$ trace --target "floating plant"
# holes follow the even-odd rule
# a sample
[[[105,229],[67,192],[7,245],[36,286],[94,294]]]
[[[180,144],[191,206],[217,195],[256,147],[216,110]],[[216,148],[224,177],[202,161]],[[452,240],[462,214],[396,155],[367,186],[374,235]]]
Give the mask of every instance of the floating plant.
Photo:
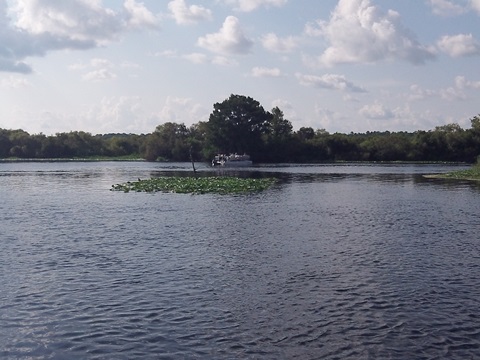
[[[121,184],[112,185],[111,191],[136,192],[165,192],[182,193],[201,194],[208,193],[229,194],[255,192],[266,190],[276,181],[272,178],[262,178],[258,179],[229,177],[157,177],[144,180],[138,179],[138,181],[128,182]]]

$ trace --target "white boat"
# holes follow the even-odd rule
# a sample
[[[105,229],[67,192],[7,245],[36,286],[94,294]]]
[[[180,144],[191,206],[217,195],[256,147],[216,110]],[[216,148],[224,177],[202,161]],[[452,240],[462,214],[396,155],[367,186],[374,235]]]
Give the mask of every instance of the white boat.
[[[217,167],[217,166],[226,167],[244,167],[251,166],[252,162],[249,155],[244,154],[244,155],[233,154],[227,155],[221,154],[217,154],[212,161],[212,166]]]

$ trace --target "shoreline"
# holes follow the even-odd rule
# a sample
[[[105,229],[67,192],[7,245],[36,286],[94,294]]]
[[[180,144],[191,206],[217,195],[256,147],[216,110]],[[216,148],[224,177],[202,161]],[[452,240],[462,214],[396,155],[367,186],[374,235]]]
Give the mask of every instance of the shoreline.
[[[467,166],[472,164],[464,162],[434,161],[347,161],[341,160],[339,161],[305,162],[291,162],[269,163],[260,163],[257,165],[287,164],[287,165],[304,164],[312,165],[333,164],[367,164],[390,165],[450,165]],[[142,162],[163,163],[178,162],[176,161],[148,161],[142,158],[131,158],[111,157],[113,158],[105,157],[99,157],[97,158],[0,158],[0,163],[31,162],[108,162],[112,161],[119,162]],[[184,161],[177,161],[179,162],[191,162],[186,160]],[[204,161],[195,161],[201,163]]]
[[[424,178],[431,179],[453,180],[474,181],[480,181],[480,165],[474,165],[472,168],[464,170],[455,171],[443,174],[429,174],[423,175]]]

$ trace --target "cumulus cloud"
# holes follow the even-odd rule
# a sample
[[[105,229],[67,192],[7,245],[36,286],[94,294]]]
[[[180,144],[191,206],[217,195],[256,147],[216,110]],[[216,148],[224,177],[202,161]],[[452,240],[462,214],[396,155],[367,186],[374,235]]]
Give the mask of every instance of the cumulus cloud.
[[[212,64],[228,67],[236,66],[239,64],[236,60],[222,56],[215,56],[212,60]]]
[[[480,14],[480,0],[470,0],[470,2],[472,9],[476,11]]]
[[[17,114],[16,123],[11,127],[18,128],[29,128],[30,132],[35,133],[53,134],[59,132],[66,132],[74,130],[82,130],[95,134],[118,133],[147,133],[152,131],[158,123],[158,118],[148,114],[144,109],[141,98],[137,96],[122,96],[118,97],[104,97],[100,99],[95,103],[90,105],[82,110],[74,111],[42,110],[37,112],[24,109]],[[34,123],[30,122],[32,118],[38,119]]]
[[[414,101],[423,100],[431,97],[436,96],[436,92],[432,90],[427,89],[423,89],[422,87],[417,84],[414,84],[410,86],[410,93],[408,97],[409,99]]]
[[[134,0],[125,0],[121,11],[116,11],[102,6],[99,0],[77,0],[65,1],[43,0],[18,0],[12,10],[16,17],[15,26],[32,34],[50,34],[62,38],[98,44],[115,39],[125,30],[133,28],[149,28],[158,26],[158,19],[142,3],[138,3]]]
[[[301,84],[307,86],[311,86],[322,89],[343,91],[344,92],[366,92],[366,90],[354,84],[346,79],[344,75],[332,74],[326,74],[322,76],[310,75],[306,75],[297,73],[296,76],[300,83]]]
[[[44,0],[17,0],[9,7],[6,0],[0,0],[0,71],[27,73],[32,72],[32,68],[25,62],[26,58],[32,56],[43,56],[50,51],[64,49],[87,49],[99,46],[111,41],[117,40],[122,33],[134,29],[151,28],[157,26],[157,19],[144,5],[133,0],[125,0],[123,7],[118,12],[103,6],[100,0],[74,0],[66,1]]]
[[[134,0],[126,0],[124,4],[124,8],[126,9],[126,13],[127,25],[132,28],[140,28],[138,29],[147,28],[157,28],[159,24],[159,20],[152,12],[147,9],[143,3],[138,3]]]
[[[239,19],[233,16],[228,16],[225,20],[220,30],[216,33],[208,34],[198,39],[197,45],[216,53],[228,55],[229,54],[244,54],[248,53],[253,45],[253,41],[246,37],[240,25]]]
[[[411,32],[406,29],[401,23],[399,14],[392,10],[383,12],[369,0],[340,0],[332,13],[329,21],[319,21],[307,24],[305,28],[306,35],[323,37],[329,44],[326,50],[318,57],[318,61],[321,65],[328,66],[344,63],[372,63],[380,61],[401,59],[414,64],[422,64],[426,61],[434,58],[433,51],[419,43]]]
[[[434,14],[440,16],[453,16],[462,14],[467,11],[466,7],[460,5],[448,0],[429,0],[430,5]]]
[[[31,34],[51,34],[61,38],[87,42],[95,42],[99,40],[111,39],[112,35],[116,34],[120,31],[121,23],[113,10],[101,7],[98,2],[76,1],[65,1],[17,0],[16,5],[12,8],[16,16],[16,21],[15,25],[19,28],[26,31]]]
[[[87,131],[89,131],[88,126],[102,133],[127,132],[135,132],[139,129],[142,131],[151,131],[155,128],[156,121],[148,117],[143,108],[142,99],[137,96],[122,96],[118,97],[105,97],[101,99],[100,103],[93,106],[85,113],[80,114],[78,121],[84,128],[87,123]]]
[[[208,57],[204,54],[200,53],[189,53],[191,54],[184,55],[183,58],[195,64],[203,64],[207,62],[208,61]]]
[[[87,81],[99,82],[102,81],[112,80],[117,78],[117,74],[113,71],[116,66],[112,62],[107,59],[101,58],[95,58],[91,59],[89,63],[78,63],[70,65],[69,69],[73,71],[83,71],[82,80]],[[128,66],[129,68],[133,67],[133,64]],[[119,67],[126,67],[123,64]]]
[[[291,36],[283,38],[279,38],[276,34],[272,33],[268,33],[261,38],[261,41],[264,48],[270,51],[280,53],[288,53],[293,51],[298,45],[298,41],[295,37]]]
[[[152,56],[158,57],[169,58],[175,58],[178,56],[177,51],[177,50],[172,49],[168,49],[163,51],[153,53]]]
[[[480,81],[471,81],[467,79],[463,76],[457,76],[455,79],[455,86],[459,89],[480,89]]]
[[[97,69],[89,72],[85,74],[82,78],[86,81],[92,81],[97,82],[115,79],[118,76],[107,68],[100,68],[102,69]]]
[[[410,91],[409,100],[422,100],[426,98],[436,97],[448,101],[463,100],[476,95],[472,95],[472,92],[475,91],[480,90],[480,81],[470,80],[463,76],[456,76],[452,85],[450,86],[438,89],[423,89],[420,85],[415,84],[410,87]]]
[[[256,77],[279,77],[281,76],[281,72],[279,68],[275,68],[257,67],[253,67],[251,71],[251,76]]]
[[[153,56],[166,58],[173,59],[181,59],[186,60],[194,64],[211,64],[223,66],[234,66],[238,65],[238,62],[231,58],[221,55],[209,56],[205,54],[196,52],[185,54],[180,54],[175,50],[164,50],[166,51],[154,53]]]
[[[2,78],[0,81],[0,87],[2,88],[17,89],[27,87],[31,85],[25,78],[17,76],[8,76],[10,77]]]
[[[234,6],[235,10],[246,12],[250,12],[262,6],[267,7],[280,7],[286,4],[288,0],[223,0],[226,4]]]
[[[438,48],[442,51],[453,57],[457,57],[470,56],[480,55],[480,43],[474,38],[472,34],[458,34],[460,35],[448,36],[443,36],[437,43]]]
[[[208,119],[209,114],[209,110],[199,104],[194,102],[191,98],[187,98],[168,96],[165,101],[165,103],[160,112],[156,115],[161,123],[169,122],[182,123],[188,126],[198,122]]]
[[[168,7],[171,13],[171,15],[175,20],[177,24],[185,25],[186,24],[193,24],[205,20],[212,20],[212,11],[202,6],[194,5],[188,6],[185,2],[185,0],[173,0],[168,3]]]
[[[385,120],[390,119],[395,117],[394,112],[378,102],[375,102],[375,103],[363,106],[359,111],[359,114],[365,117],[365,118],[377,120]]]

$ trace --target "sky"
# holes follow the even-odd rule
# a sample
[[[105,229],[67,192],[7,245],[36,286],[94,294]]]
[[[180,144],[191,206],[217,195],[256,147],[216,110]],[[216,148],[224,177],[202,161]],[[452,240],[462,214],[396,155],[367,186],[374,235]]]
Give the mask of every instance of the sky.
[[[470,119],[480,113],[480,0],[155,0],[0,0],[0,129],[22,129],[32,134],[51,134],[73,131],[85,131],[94,134],[119,133],[149,133],[165,122],[183,123],[188,126],[208,119],[215,103],[224,101],[233,93],[256,99],[267,112],[278,106],[297,131],[302,126],[331,132],[404,131],[431,130],[438,126],[453,123],[470,129]]]

